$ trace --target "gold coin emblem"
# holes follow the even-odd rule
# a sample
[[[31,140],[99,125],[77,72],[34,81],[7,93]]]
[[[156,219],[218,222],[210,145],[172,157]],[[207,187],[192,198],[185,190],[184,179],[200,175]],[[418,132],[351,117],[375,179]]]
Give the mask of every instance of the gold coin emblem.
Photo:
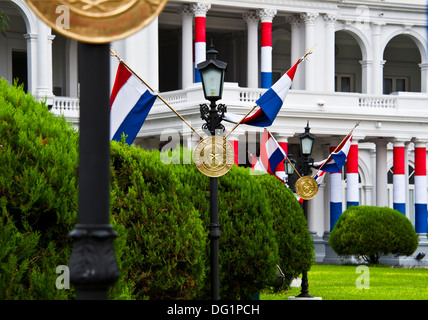
[[[106,43],[124,38],[133,34],[145,27],[162,11],[168,0],[27,0],[25,1],[38,17],[60,34],[79,41],[91,43]]]
[[[296,182],[295,186],[296,194],[301,198],[305,200],[309,200],[315,197],[318,191],[318,184],[314,178],[310,176],[304,176],[300,178]]]
[[[138,0],[118,0],[114,1],[108,0],[58,0],[63,5],[68,6],[70,10],[74,13],[78,15],[97,18],[114,16],[125,12],[130,9],[135,5]]]
[[[211,136],[200,141],[194,149],[193,158],[195,164],[199,171],[205,175],[211,177],[218,177],[227,173],[233,165],[235,156],[233,147],[230,142],[219,136]]]

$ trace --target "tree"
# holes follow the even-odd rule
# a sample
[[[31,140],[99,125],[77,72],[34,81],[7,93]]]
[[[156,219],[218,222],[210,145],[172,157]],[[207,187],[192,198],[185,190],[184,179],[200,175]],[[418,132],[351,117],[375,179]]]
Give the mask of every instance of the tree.
[[[407,256],[412,254],[418,247],[418,237],[411,223],[402,213],[387,207],[359,206],[354,206],[347,209],[340,217],[330,235],[330,243],[334,251],[341,256],[349,256],[353,255],[362,257],[369,263],[377,264],[381,256],[390,254]]]

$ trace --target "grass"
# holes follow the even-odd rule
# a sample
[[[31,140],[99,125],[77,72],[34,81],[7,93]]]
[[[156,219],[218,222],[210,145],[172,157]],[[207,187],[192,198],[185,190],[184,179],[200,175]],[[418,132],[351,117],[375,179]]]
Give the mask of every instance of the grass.
[[[396,268],[385,266],[370,266],[364,271],[357,272],[357,266],[314,265],[308,273],[309,285],[309,292],[314,297],[322,297],[323,300],[428,300],[428,269],[414,268]],[[290,296],[296,296],[300,294],[300,288],[290,288],[287,293],[284,292],[276,294],[266,292],[262,292],[260,296],[260,300],[285,300]],[[364,288],[358,289],[356,284],[361,284]],[[364,276],[369,276],[365,281],[361,280]]]

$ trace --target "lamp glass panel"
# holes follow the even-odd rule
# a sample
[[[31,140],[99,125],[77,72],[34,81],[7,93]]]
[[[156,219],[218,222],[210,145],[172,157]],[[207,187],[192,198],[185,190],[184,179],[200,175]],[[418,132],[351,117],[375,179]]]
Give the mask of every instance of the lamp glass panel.
[[[287,161],[286,164],[286,166],[285,167],[287,172],[285,172],[289,175],[292,175],[294,173],[294,169],[291,163]]]
[[[204,70],[201,71],[201,76],[203,80],[205,93],[206,98],[213,97],[219,97],[221,93],[222,77],[222,70],[220,70],[214,67],[209,67]]]
[[[306,138],[301,139],[301,148],[302,154],[306,155],[310,155],[312,151],[313,141],[314,140],[309,137],[304,137]]]

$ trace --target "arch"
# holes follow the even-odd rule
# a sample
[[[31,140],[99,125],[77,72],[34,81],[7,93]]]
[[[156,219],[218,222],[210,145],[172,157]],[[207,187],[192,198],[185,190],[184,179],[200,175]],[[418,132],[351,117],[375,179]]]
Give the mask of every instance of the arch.
[[[16,6],[17,8],[21,13],[25,23],[27,31],[27,34],[36,34],[37,32],[37,17],[24,1],[15,0],[11,0],[12,4]]]
[[[370,60],[372,59],[370,47],[370,43],[368,39],[365,35],[360,29],[356,27],[351,25],[337,24],[335,31],[335,32],[342,31],[348,32],[348,33],[354,37],[358,44],[359,44],[363,60]]]
[[[422,35],[414,30],[415,29],[405,28],[401,28],[397,30],[393,32],[392,32],[387,36],[382,44],[382,57],[388,44],[391,40],[397,36],[402,35],[408,36],[408,37],[414,41],[419,50],[419,52],[421,56],[421,63],[427,63],[428,61],[428,53],[426,45],[426,41]]]
[[[426,58],[424,55],[425,47],[416,37],[408,32],[401,32],[404,30],[400,29],[388,34],[387,41],[382,48],[382,58],[386,63],[384,67],[384,80],[389,82],[384,84],[384,93],[388,94],[395,91],[426,92],[427,73],[420,68]]]
[[[370,166],[361,158],[359,158],[358,163],[358,167],[359,173],[358,171],[361,180],[361,184],[364,186],[374,186],[373,175],[374,174],[371,174]]]

